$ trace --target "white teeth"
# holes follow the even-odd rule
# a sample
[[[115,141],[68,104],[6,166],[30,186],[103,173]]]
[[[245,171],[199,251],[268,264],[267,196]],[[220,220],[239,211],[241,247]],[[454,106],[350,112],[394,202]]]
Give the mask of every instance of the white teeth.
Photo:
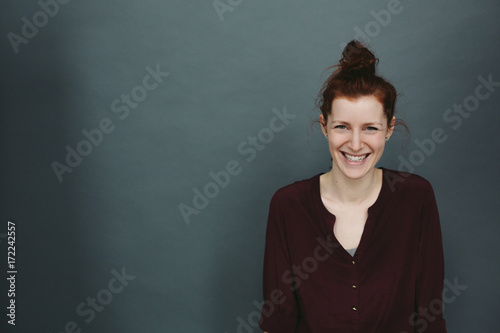
[[[344,154],[349,161],[354,162],[359,162],[365,159],[368,155],[369,154],[367,154],[360,156],[353,156],[346,153],[344,153]]]

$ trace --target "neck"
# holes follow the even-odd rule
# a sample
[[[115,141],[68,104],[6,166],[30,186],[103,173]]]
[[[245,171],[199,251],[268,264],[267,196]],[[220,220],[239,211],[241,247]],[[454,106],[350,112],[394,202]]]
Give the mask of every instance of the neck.
[[[374,169],[361,179],[351,179],[346,177],[339,171],[337,172],[331,171],[323,175],[325,182],[323,183],[324,187],[324,193],[329,197],[344,204],[361,204],[370,199],[373,194],[373,192],[379,188],[380,184],[382,170],[373,168]]]

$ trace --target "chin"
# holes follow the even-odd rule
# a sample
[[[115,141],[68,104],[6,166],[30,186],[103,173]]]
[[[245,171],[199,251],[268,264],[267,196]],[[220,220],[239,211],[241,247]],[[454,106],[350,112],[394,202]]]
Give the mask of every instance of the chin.
[[[367,175],[367,174],[372,170],[363,168],[364,169],[353,170],[341,168],[341,172],[348,178],[353,179],[360,179]]]

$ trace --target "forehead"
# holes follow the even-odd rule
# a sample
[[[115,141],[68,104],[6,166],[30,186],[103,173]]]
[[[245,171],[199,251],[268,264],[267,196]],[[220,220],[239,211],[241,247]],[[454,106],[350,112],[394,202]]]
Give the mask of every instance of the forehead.
[[[344,98],[337,98],[332,102],[331,121],[337,121],[377,121],[382,122],[386,117],[383,109],[383,105],[373,96],[367,96],[352,100]]]

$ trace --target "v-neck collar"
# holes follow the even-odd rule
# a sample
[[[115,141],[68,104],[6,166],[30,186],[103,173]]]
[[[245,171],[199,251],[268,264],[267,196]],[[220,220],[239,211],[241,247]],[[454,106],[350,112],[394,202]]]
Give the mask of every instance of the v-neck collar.
[[[387,182],[387,169],[383,167],[379,167],[382,171],[382,185],[376,201],[368,208],[368,215],[359,244],[355,253],[352,257],[338,241],[334,235],[333,228],[336,218],[324,205],[321,198],[320,185],[320,176],[324,173],[319,173],[314,177],[313,186],[313,197],[317,208],[324,221],[322,221],[324,233],[336,245],[335,248],[338,249],[338,253],[349,259],[362,257],[364,250],[368,246],[369,240],[373,230],[376,225],[376,218],[387,196],[389,189]]]

